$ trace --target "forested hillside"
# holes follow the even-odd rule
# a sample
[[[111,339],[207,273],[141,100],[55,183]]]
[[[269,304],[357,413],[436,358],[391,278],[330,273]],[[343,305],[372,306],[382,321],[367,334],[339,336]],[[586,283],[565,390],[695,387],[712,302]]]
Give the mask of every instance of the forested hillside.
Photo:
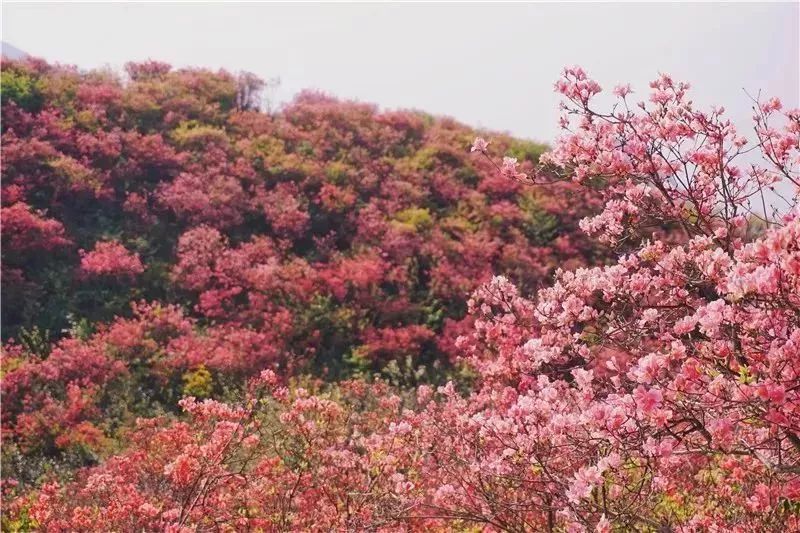
[[[379,375],[401,385],[441,382],[446,376],[458,376],[456,338],[472,328],[465,303],[475,289],[499,272],[530,290],[545,282],[557,267],[577,266],[593,260],[594,250],[575,228],[588,203],[568,185],[541,191],[498,175],[489,162],[469,156],[474,131],[452,120],[410,111],[379,111],[376,107],[307,92],[273,115],[259,111],[260,80],[252,76],[192,69],[174,70],[162,63],[129,64],[125,74],[77,70],[34,60],[3,65],[3,314],[3,334],[6,339],[4,426],[22,454],[57,460],[69,451],[94,458],[133,417],[173,411],[184,393],[206,398],[235,394],[246,378],[270,368],[285,377],[307,373],[324,379]],[[499,136],[493,142],[531,168],[545,148],[541,145]]]

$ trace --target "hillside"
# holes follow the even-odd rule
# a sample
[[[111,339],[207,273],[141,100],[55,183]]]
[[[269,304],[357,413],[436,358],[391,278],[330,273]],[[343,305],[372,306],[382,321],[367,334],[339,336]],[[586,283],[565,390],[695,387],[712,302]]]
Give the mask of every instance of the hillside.
[[[26,58],[28,54],[12,45],[3,41],[2,44],[2,56],[10,60],[22,60]]]
[[[567,184],[539,190],[499,176],[489,162],[468,153],[476,132],[452,120],[410,111],[380,111],[374,106],[307,92],[273,115],[258,111],[259,80],[220,71],[174,70],[161,63],[129,64],[125,77],[102,71],[82,72],[33,60],[3,65],[3,236],[3,334],[6,344],[3,423],[6,433],[27,455],[57,460],[75,446],[83,457],[103,452],[99,441],[114,436],[137,416],[175,411],[182,394],[207,397],[235,396],[244,379],[270,367],[285,377],[310,373],[324,379],[379,375],[401,385],[433,382],[460,375],[455,338],[470,331],[473,319],[466,314],[469,294],[499,273],[528,290],[544,283],[556,269],[592,262],[594,251],[575,228],[588,203]],[[531,167],[545,147],[497,134],[492,145]],[[86,408],[65,421],[51,409],[69,409],[71,386],[79,385]]]

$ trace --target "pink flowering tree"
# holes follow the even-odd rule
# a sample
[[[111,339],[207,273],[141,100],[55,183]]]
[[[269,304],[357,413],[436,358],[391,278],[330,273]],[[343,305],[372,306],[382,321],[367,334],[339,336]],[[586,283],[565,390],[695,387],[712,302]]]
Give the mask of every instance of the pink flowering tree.
[[[591,100],[602,89],[579,68],[567,69],[555,88],[566,97],[562,122],[565,133],[544,160],[547,165],[532,175],[523,174],[509,157],[498,167],[504,175],[537,184],[563,176],[597,191],[605,203],[600,213],[581,222],[583,230],[626,251],[614,265],[557,272],[554,284],[529,301],[519,296],[513,286],[500,277],[476,294],[472,307],[480,316],[475,334],[464,343],[485,384],[474,397],[473,405],[484,405],[472,417],[481,445],[468,453],[490,463],[499,491],[508,491],[507,477],[519,482],[516,498],[491,498],[514,503],[523,493],[548,525],[563,522],[575,530],[642,527],[669,528],[681,524],[693,529],[767,527],[797,523],[797,502],[800,495],[800,219],[796,206],[800,149],[800,111],[781,112],[780,101],[755,102],[755,150],[763,154],[763,164],[739,165],[748,143],[717,108],[708,113],[695,110],[687,97],[688,86],[663,75],[651,85],[650,103],[630,104],[631,88],[617,87],[618,104],[609,112],[596,111]],[[780,182],[794,190],[781,216],[767,209],[768,193]],[[525,506],[503,504],[516,523],[525,525]],[[473,495],[447,491],[457,507],[467,507]],[[472,150],[488,157],[487,141],[477,139]]]

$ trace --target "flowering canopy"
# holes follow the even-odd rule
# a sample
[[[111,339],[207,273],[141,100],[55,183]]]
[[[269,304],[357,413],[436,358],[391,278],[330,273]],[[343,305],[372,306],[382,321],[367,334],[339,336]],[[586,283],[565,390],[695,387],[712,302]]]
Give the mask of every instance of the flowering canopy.
[[[277,316],[288,316],[292,325],[290,350],[295,358],[343,375],[365,366],[377,371],[388,361],[415,351],[414,365],[439,361],[448,366],[455,358],[451,342],[427,342],[421,354],[416,344],[393,352],[366,349],[376,331],[400,327],[426,328],[427,337],[451,336],[468,325],[466,298],[499,269],[525,287],[536,287],[562,263],[586,264],[596,251],[576,228],[584,206],[571,184],[556,191],[522,193],[494,175],[488,162],[469,157],[468,144],[475,132],[448,119],[436,119],[417,112],[380,112],[372,105],[338,101],[320,94],[304,93],[277,113],[267,114],[256,109],[258,82],[251,76],[192,69],[175,70],[158,61],[127,65],[127,80],[108,72],[84,72],[30,60],[3,62],[4,91],[2,144],[3,262],[5,301],[2,315],[4,341],[37,328],[55,340],[72,318],[106,322],[130,313],[130,302],[141,299],[185,306],[195,317],[228,323],[231,327],[262,328]],[[500,136],[494,143],[517,154],[529,169],[545,147]],[[383,361],[366,357],[380,352]]]

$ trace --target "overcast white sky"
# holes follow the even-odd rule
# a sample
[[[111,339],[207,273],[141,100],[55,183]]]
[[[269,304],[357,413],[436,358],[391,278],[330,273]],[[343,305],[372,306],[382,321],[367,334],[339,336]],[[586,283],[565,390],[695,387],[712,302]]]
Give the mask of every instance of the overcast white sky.
[[[283,83],[274,98],[284,102],[302,88],[318,88],[341,97],[377,103],[388,108],[416,108],[440,115],[450,115],[466,123],[548,142],[557,134],[557,98],[551,87],[564,65],[580,64],[608,90],[619,82],[631,82],[643,98],[648,84],[661,70],[693,84],[696,102],[724,104],[739,125],[748,125],[750,103],[742,89],[781,97],[789,107],[798,107],[800,35],[800,7],[799,3],[655,4],[650,3],[450,4],[166,4],[26,4],[3,2],[1,39],[33,55],[85,68],[109,65],[119,69],[127,60],[158,59],[176,65],[249,70],[267,78],[278,76]]]

